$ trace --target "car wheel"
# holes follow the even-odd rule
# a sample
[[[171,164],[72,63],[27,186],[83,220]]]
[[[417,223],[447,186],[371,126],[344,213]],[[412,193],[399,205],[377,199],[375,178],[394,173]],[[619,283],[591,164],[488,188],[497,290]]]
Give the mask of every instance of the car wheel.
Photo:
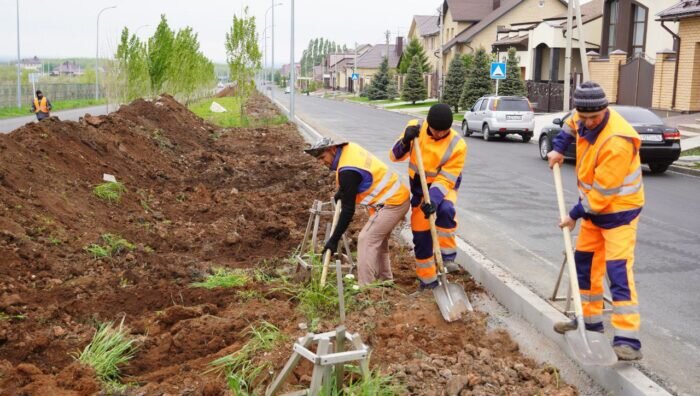
[[[463,134],[465,137],[469,137],[471,135],[471,131],[469,131],[467,122],[465,119],[462,123],[462,130]]]
[[[521,137],[523,138],[522,139],[523,143],[529,143],[532,137],[533,136],[525,135]]]
[[[549,143],[548,139],[546,135],[544,135],[540,138],[539,143],[539,151],[541,159],[546,160],[548,160],[547,155],[550,150]]]
[[[491,137],[490,129],[488,125],[489,124],[484,124],[482,128],[483,139],[486,141],[489,141],[493,139],[492,135]]]
[[[664,173],[668,169],[671,164],[669,163],[649,163],[648,165],[650,169],[652,174],[660,174]]]

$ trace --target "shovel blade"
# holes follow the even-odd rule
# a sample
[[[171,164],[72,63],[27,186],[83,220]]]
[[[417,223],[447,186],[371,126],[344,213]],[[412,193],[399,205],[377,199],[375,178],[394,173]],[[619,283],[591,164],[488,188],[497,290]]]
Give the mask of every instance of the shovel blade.
[[[579,327],[579,329],[565,333],[565,338],[573,353],[577,360],[585,365],[592,366],[610,366],[617,362],[617,356],[612,348],[608,339],[603,333],[587,331]]]
[[[450,322],[460,319],[465,312],[472,311],[474,310],[463,288],[459,284],[444,283],[433,289],[433,294],[440,311],[445,321]]]

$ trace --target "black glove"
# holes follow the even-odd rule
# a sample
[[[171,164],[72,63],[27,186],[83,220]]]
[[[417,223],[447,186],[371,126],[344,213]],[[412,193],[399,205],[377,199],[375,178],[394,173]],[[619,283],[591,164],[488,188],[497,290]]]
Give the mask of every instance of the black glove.
[[[412,140],[413,141],[419,135],[420,131],[420,126],[416,125],[412,126],[409,126],[405,129],[404,134],[402,140],[403,145],[407,147],[410,146]]]
[[[328,240],[324,246],[322,253],[323,254],[325,255],[326,251],[330,249],[331,254],[335,253],[338,249],[338,245],[339,241],[332,238]]]
[[[333,198],[334,202],[336,202],[336,203],[341,199],[343,194],[342,194],[340,190],[338,190],[335,194]]]
[[[437,209],[437,206],[433,203],[431,202],[432,203],[423,202],[420,207],[424,214],[426,219],[427,219],[431,216],[429,215],[436,213]]]

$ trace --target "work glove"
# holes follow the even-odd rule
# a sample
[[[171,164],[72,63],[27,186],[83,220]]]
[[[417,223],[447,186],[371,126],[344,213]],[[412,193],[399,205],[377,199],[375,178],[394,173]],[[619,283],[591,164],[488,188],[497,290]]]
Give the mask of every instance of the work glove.
[[[404,134],[402,139],[402,143],[405,147],[409,147],[412,141],[419,135],[420,131],[420,126],[416,125],[412,125],[414,126],[409,126],[405,129]]]
[[[330,251],[331,253],[332,254],[338,250],[338,245],[339,241],[335,239],[331,238],[325,244],[321,255],[325,255],[326,251]]]
[[[425,219],[429,219],[430,215],[436,213],[437,209],[437,206],[433,203],[431,202],[432,203],[423,202],[420,207],[425,216]]]
[[[334,202],[336,202],[336,203],[342,198],[342,194],[340,190],[338,190],[335,194],[333,198]]]

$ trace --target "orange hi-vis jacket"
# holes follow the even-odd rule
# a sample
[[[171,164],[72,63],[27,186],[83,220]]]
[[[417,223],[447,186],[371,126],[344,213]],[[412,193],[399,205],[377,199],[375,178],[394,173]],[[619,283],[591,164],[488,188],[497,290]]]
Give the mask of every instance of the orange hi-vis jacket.
[[[580,199],[580,205],[585,213],[576,213],[581,211],[575,207],[572,211],[572,219],[585,216],[601,227],[608,228],[629,223],[641,210],[645,202],[639,151],[642,142],[635,129],[618,113],[610,108],[607,123],[593,140],[576,132],[583,126],[579,122],[578,112],[568,119],[563,131],[573,135],[577,138],[577,157],[576,166]]]
[[[35,113],[39,113],[40,112],[45,113],[49,113],[48,107],[47,104],[47,98],[43,97],[40,102],[35,96],[34,101]]]
[[[407,187],[401,183],[398,174],[390,170],[386,164],[385,164],[372,154],[360,146],[354,143],[348,143],[342,147],[342,151],[338,162],[336,176],[336,181],[338,184],[338,174],[345,169],[357,169],[363,177],[363,181],[360,190],[356,197],[356,203],[367,206],[374,207],[385,205],[399,206],[409,199],[409,192]]]
[[[429,184],[431,189],[435,188],[440,191],[441,199],[445,197],[450,193],[457,190],[461,181],[461,176],[467,153],[467,145],[458,133],[451,128],[448,135],[440,140],[436,140],[428,134],[428,123],[423,120],[418,138],[424,164],[427,184]],[[411,192],[415,195],[422,197],[423,193],[420,184],[416,155],[415,151],[401,152],[401,143],[402,135],[390,153],[391,160],[397,162],[405,160],[410,155],[409,166],[409,174],[411,181]],[[411,120],[406,127],[419,125],[420,120]],[[430,192],[431,200],[435,201],[433,192]]]

